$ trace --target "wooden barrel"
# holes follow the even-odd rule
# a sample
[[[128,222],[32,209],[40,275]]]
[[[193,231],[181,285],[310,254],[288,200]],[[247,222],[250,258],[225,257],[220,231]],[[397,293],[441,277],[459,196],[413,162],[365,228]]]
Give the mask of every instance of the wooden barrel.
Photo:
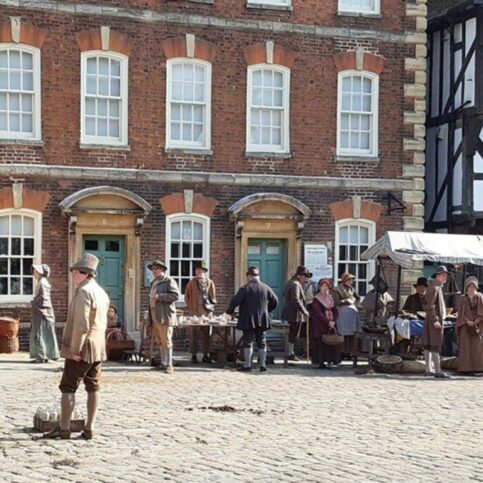
[[[19,338],[17,337],[0,337],[0,353],[13,353],[19,351]]]
[[[18,336],[19,328],[19,320],[9,317],[0,317],[0,338],[10,338]]]

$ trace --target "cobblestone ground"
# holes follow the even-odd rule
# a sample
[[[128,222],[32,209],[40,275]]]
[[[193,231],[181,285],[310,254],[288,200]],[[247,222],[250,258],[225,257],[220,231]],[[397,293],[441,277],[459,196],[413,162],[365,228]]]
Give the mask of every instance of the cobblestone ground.
[[[266,373],[238,373],[228,369],[179,367],[171,377],[143,366],[106,365],[103,377],[102,403],[96,438],[90,441],[79,440],[55,441],[33,439],[32,418],[37,406],[57,403],[61,363],[29,365],[27,354],[0,355],[0,481],[11,482],[73,481],[84,482],[150,482],[171,481],[194,482],[274,481],[353,482],[410,482],[414,481],[445,482],[483,481],[483,410],[483,380],[457,377],[449,380],[430,380],[415,376],[355,376],[350,368],[329,372],[316,370],[300,364],[287,370],[279,366]],[[85,405],[84,390],[78,393],[78,404]],[[213,410],[223,406],[233,407],[231,411]]]

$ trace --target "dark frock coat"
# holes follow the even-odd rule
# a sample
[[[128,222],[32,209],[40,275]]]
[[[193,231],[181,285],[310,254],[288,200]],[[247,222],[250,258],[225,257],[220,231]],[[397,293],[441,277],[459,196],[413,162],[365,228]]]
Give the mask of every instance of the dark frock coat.
[[[285,300],[285,304],[282,315],[282,318],[290,323],[295,323],[306,322],[309,315],[306,303],[303,287],[299,280],[295,277],[292,277],[287,283],[284,290]]]
[[[241,287],[231,301],[225,313],[232,315],[235,311],[236,307],[239,307],[239,312],[237,329],[244,331],[260,328],[264,331],[271,328],[271,322],[270,313],[278,306],[278,298],[269,286],[257,280],[250,280],[247,284]]]
[[[458,306],[458,314],[456,331],[457,335],[459,348],[458,359],[458,372],[483,372],[483,344],[481,331],[483,330],[483,294],[477,293],[476,300],[471,301],[467,295],[461,297]],[[477,323],[477,327],[471,327],[466,324],[470,320]]]

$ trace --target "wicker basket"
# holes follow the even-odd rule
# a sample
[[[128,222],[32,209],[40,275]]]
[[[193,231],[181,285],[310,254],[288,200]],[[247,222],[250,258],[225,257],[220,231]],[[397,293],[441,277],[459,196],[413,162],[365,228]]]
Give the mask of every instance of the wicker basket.
[[[13,353],[19,351],[19,338],[17,337],[0,337],[0,353]]]
[[[336,346],[340,345],[344,343],[344,336],[336,334],[337,333],[330,333],[326,334],[322,334],[322,341],[325,345],[332,346]]]
[[[379,355],[376,359],[376,367],[378,371],[385,373],[392,373],[401,372],[402,364],[403,361],[401,357],[396,355]]]

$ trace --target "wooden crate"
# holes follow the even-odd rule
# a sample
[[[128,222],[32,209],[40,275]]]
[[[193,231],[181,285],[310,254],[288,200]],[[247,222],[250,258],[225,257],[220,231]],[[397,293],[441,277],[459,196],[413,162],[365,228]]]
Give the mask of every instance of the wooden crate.
[[[34,430],[35,429],[41,432],[47,432],[52,430],[59,425],[59,420],[42,420],[35,414],[33,421]],[[85,429],[85,419],[80,419],[76,420],[71,420],[71,424],[70,426],[71,432],[80,432]]]

